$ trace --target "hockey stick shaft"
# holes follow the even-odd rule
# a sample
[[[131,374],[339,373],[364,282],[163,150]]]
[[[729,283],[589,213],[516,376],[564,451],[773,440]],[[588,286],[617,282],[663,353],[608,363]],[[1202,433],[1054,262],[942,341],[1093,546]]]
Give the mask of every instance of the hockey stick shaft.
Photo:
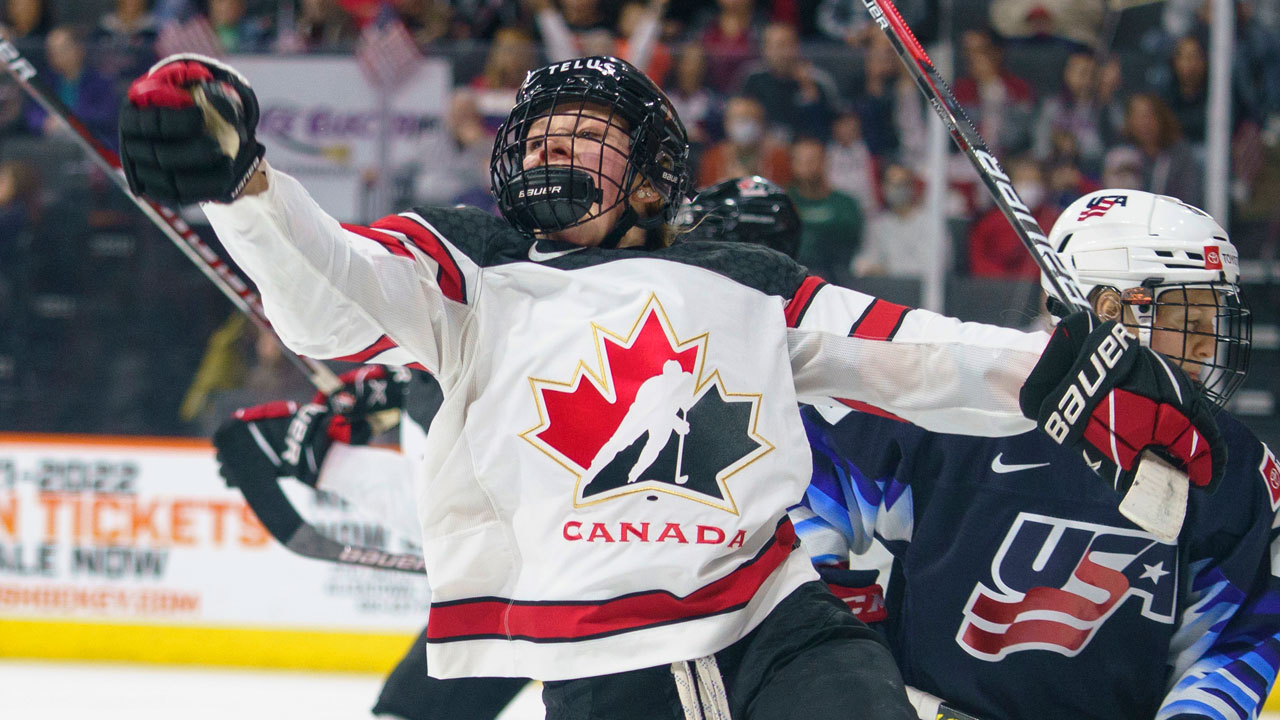
[[[1091,306],[1081,292],[1075,278],[1065,267],[1029,209],[1020,199],[1009,178],[955,98],[949,86],[936,70],[925,51],[892,3],[887,0],[862,0],[873,19],[887,36],[895,51],[907,66],[912,77],[944,123],[956,144],[967,157],[992,195],[997,205],[1008,220],[1052,287],[1057,300],[1076,310],[1091,311]]]
[[[72,131],[72,138],[121,190],[201,271],[233,304],[259,327],[278,339],[271,327],[257,295],[174,211],[132,193],[123,174],[118,155],[95,137],[92,133],[61,100],[36,81],[37,70],[9,40],[0,40],[0,59],[9,75],[21,86],[26,94],[48,112],[66,123]],[[331,393],[342,387],[336,376],[327,366],[314,359],[296,355],[285,347],[285,354],[322,392]]]
[[[1065,267],[1029,209],[1020,199],[1009,178],[954,96],[949,86],[937,71],[924,49],[890,0],[862,0],[872,18],[884,33],[916,83],[947,128],[956,144],[966,156],[1048,281],[1056,299],[1071,310],[1092,312],[1091,306],[1080,290],[1074,274]],[[1143,451],[1134,480],[1119,507],[1122,514],[1139,526],[1164,541],[1174,541],[1180,532],[1186,512],[1186,475],[1163,462],[1150,451]]]

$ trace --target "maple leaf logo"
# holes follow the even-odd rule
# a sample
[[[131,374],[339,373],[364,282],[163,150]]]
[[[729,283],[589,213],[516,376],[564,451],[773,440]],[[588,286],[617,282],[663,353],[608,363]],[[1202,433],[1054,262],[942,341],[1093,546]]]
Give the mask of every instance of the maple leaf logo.
[[[519,435],[576,476],[574,506],[588,505],[637,492],[663,492],[706,504],[737,514],[737,507],[724,481],[775,447],[755,431],[761,394],[728,392],[719,374],[704,367],[708,333],[685,340],[678,339],[658,298],[651,294],[634,325],[623,335],[591,323],[597,353],[594,366],[580,360],[569,382],[529,378],[540,423]]]

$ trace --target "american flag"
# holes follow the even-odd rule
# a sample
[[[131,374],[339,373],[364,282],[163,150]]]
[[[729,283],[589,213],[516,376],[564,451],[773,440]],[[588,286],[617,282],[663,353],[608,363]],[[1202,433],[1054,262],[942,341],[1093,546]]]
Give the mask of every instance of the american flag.
[[[387,91],[395,90],[409,80],[418,67],[422,57],[415,43],[403,23],[396,18],[383,23],[371,23],[362,32],[356,47],[356,58],[364,74],[375,87]]]
[[[221,57],[225,55],[225,49],[205,16],[198,15],[185,22],[170,23],[161,28],[156,41],[156,49],[159,56],[163,57],[177,53],[197,53],[213,57]]]
[[[1103,196],[1095,198],[1089,201],[1087,209],[1081,212],[1077,221],[1082,221],[1088,218],[1101,217],[1105,215],[1114,205],[1127,206],[1127,196],[1121,195],[1115,195],[1113,196]]]

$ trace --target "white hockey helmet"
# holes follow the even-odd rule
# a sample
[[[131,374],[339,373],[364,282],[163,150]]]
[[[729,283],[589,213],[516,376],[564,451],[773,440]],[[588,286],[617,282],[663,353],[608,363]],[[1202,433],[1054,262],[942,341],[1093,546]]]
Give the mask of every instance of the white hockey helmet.
[[[1239,257],[1225,230],[1206,212],[1168,196],[1127,189],[1103,189],[1081,197],[1064,210],[1047,237],[1064,264],[1076,270],[1082,293],[1093,302],[1100,288],[1110,288],[1119,293],[1123,304],[1132,310],[1137,324],[1130,326],[1143,345],[1149,345],[1154,320],[1160,306],[1178,305],[1185,311],[1190,303],[1186,289],[1212,289],[1213,295],[1215,358],[1201,361],[1199,377],[1209,399],[1222,407],[1244,379],[1251,342],[1251,317],[1238,289]],[[1183,327],[1183,354],[1175,360],[1185,359],[1188,337],[1205,334]]]

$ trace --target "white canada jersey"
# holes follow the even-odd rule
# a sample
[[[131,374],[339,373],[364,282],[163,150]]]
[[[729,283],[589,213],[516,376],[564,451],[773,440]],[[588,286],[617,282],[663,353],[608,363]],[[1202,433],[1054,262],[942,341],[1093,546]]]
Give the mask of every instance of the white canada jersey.
[[[786,514],[808,486],[812,462],[797,404],[842,398],[865,403],[932,429],[988,435],[1018,434],[1034,427],[1018,410],[1016,394],[1047,338],[953,320],[824,284],[787,258],[762,247],[719,242],[682,244],[659,250],[581,248],[522,236],[501,220],[474,209],[418,209],[362,227],[340,225],[317,206],[295,179],[270,169],[267,193],[204,209],[232,257],[258,284],[268,316],[288,347],[307,356],[418,367],[436,376],[445,397],[429,431],[417,485],[425,562],[433,600],[428,626],[428,665],[436,677],[507,676],[554,680],[609,674],[706,656],[745,636],[796,586],[817,578]]]

